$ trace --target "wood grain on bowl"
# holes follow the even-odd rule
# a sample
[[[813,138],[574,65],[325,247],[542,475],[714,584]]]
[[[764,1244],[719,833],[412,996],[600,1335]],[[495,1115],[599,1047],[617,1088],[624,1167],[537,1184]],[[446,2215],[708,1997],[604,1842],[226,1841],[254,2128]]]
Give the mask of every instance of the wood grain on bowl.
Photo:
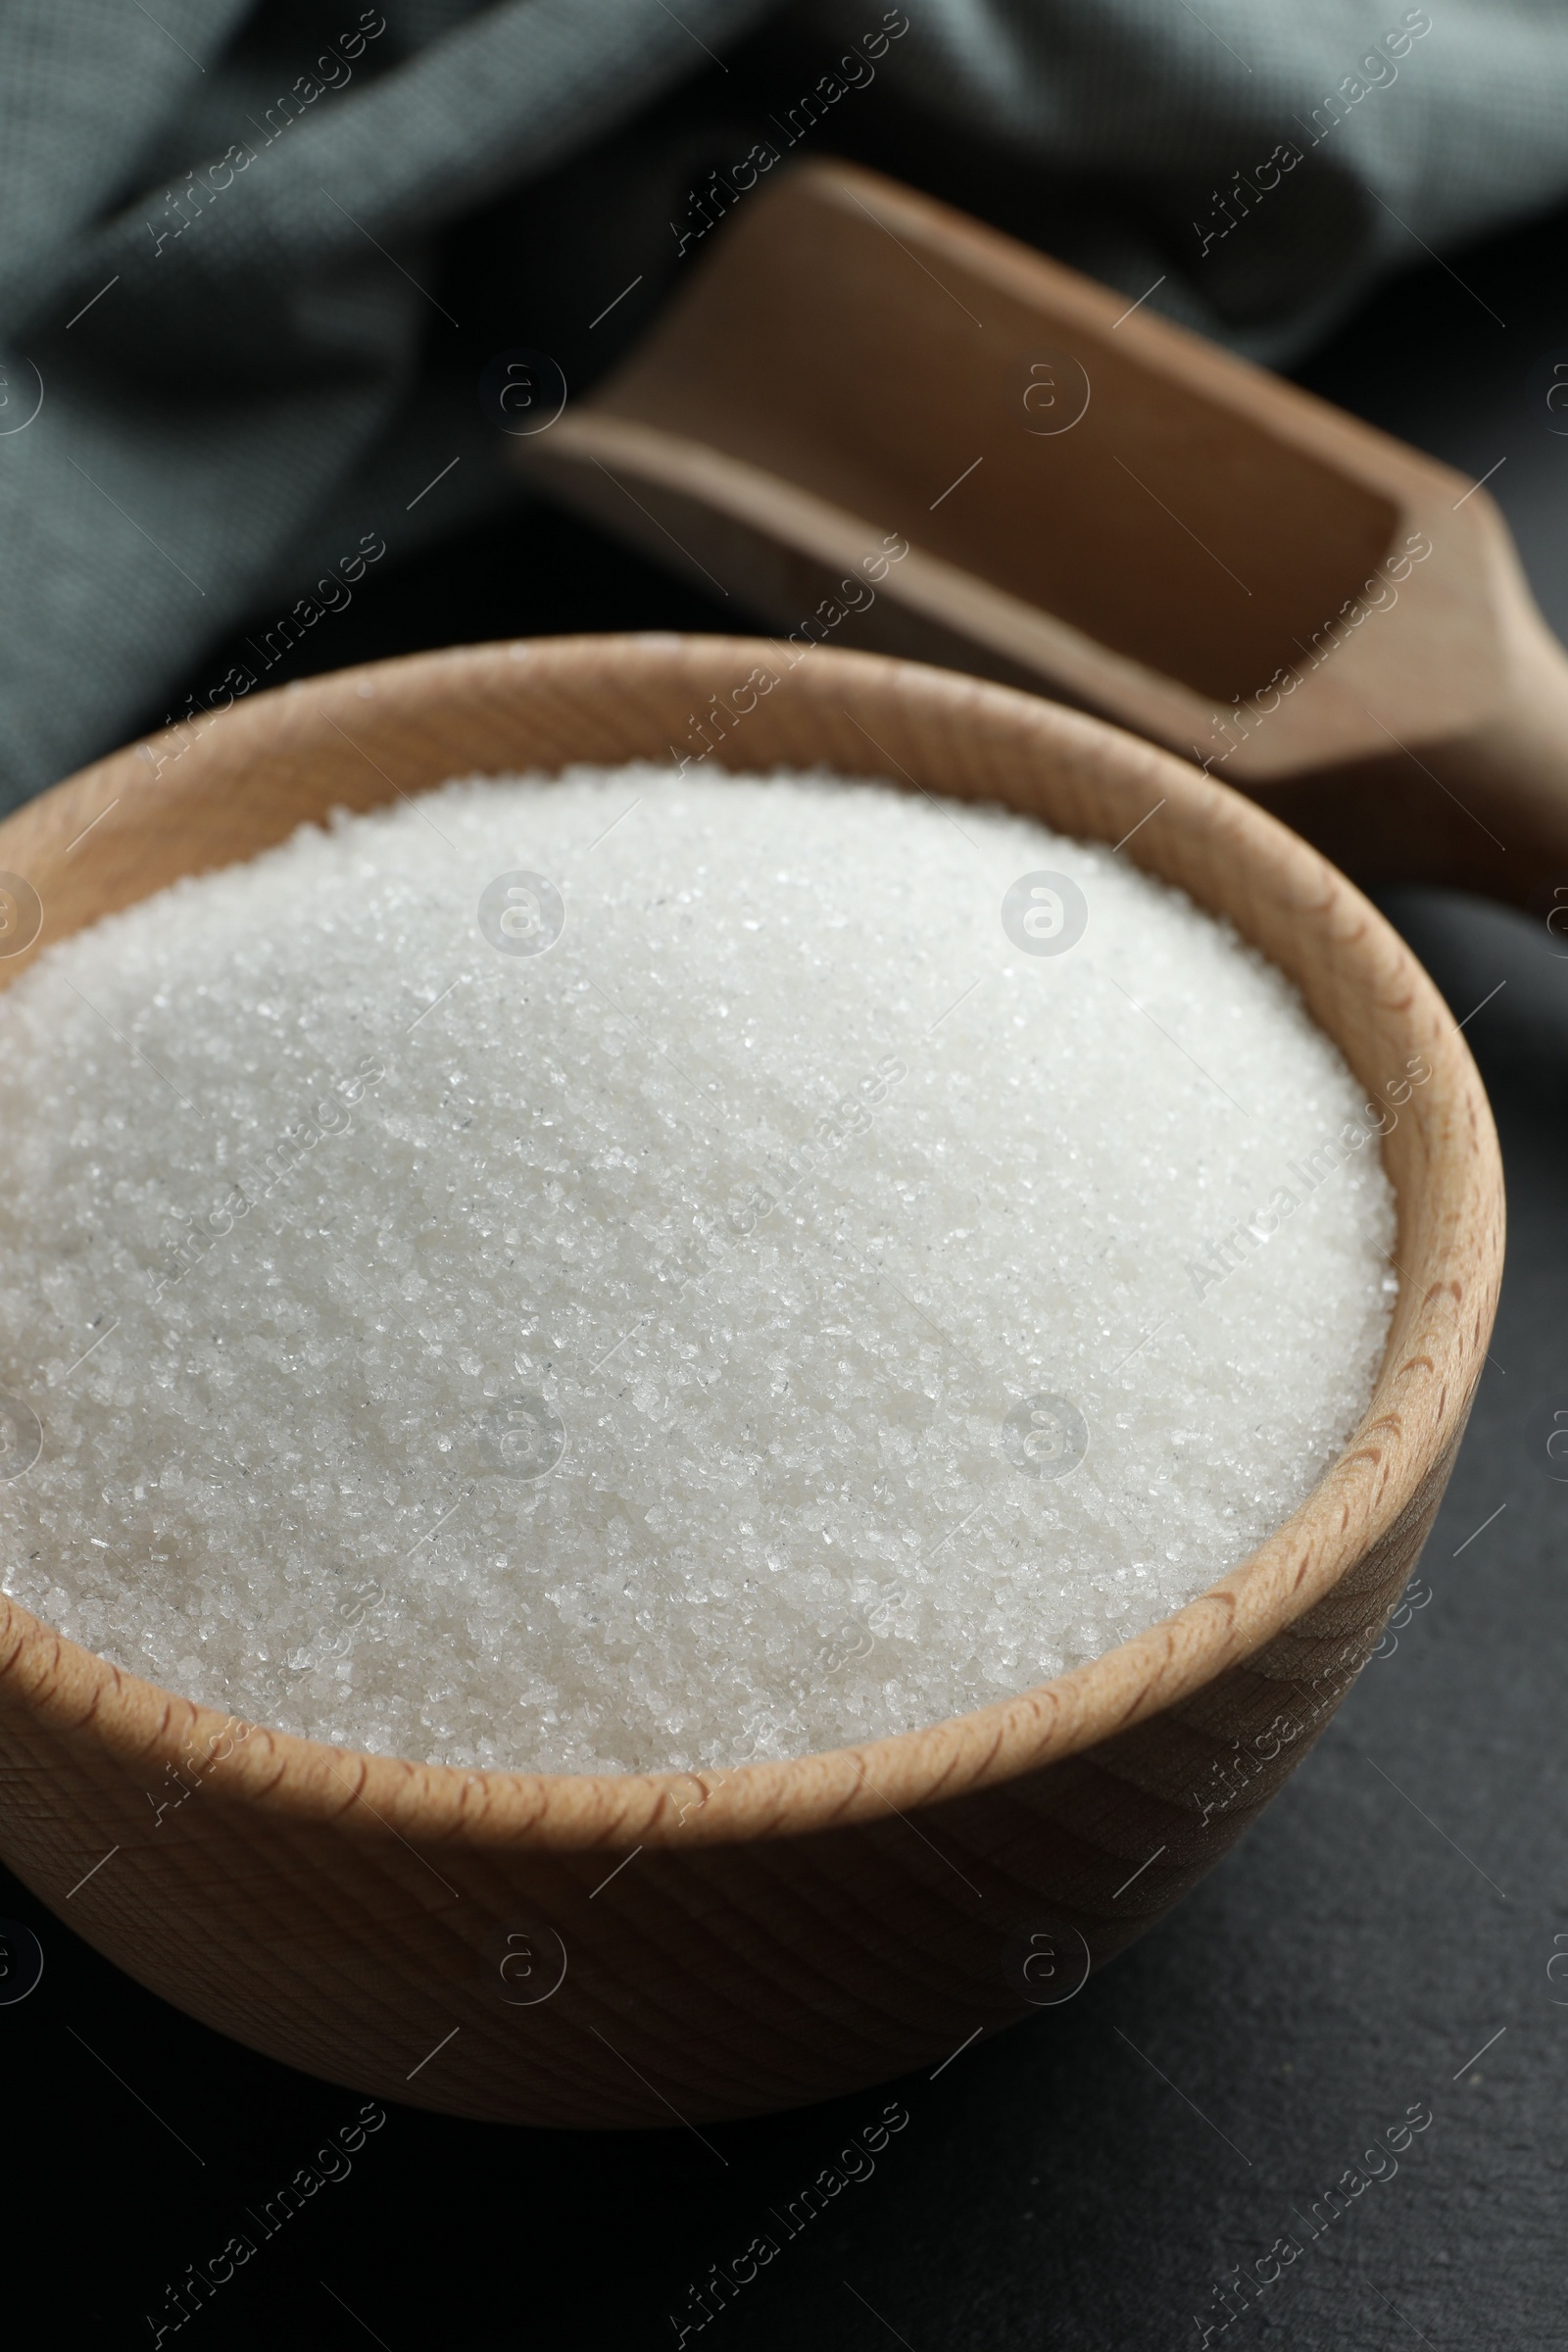
[[[1419,1055],[1433,1075],[1406,1098],[1381,1148],[1397,1199],[1400,1292],[1375,1395],[1349,1446],[1290,1521],[1188,1608],[1095,1662],[973,1716],[800,1761],[699,1773],[579,1777],[466,1771],[346,1752],[227,1718],[118,1670],[6,1601],[0,1619],[0,1853],[32,1889],[110,1958],[181,2009],[281,2060],[358,2088],[467,2116],[572,2128],[690,2124],[808,2102],[944,2059],[968,2037],[1060,1999],[1157,1918],[1221,1856],[1310,1746],[1378,1639],[1440,1502],[1486,1350],[1500,1270],[1503,1202],[1495,1138],[1479,1077],[1445,1003],[1387,923],[1317,853],[1241,798],[1106,725],[1008,689],[881,657],[815,652],[794,662],[766,642],[635,636],[551,641],[417,657],[277,691],[89,768],[0,824],[0,868],[29,882],[44,908],[38,941],[0,966],[7,981],[51,941],[178,877],[243,858],[336,806],[364,808],[464,773],[661,757],[708,710],[714,768],[800,764],[885,775],[931,795],[1002,801],[1072,835],[1102,839],[1225,916],[1289,973],[1371,1094]],[[190,1790],[161,1817],[148,1798]]]

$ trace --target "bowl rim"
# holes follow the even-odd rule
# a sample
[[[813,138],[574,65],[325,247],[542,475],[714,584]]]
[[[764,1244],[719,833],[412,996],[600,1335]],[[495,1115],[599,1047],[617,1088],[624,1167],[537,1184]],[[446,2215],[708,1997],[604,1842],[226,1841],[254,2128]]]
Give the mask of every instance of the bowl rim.
[[[893,689],[932,720],[1033,734],[1045,757],[1088,762],[1105,784],[1154,790],[1196,833],[1222,834],[1233,855],[1289,885],[1303,915],[1396,1006],[1432,1064],[1434,1083],[1412,1116],[1430,1122],[1428,1183],[1445,1167],[1452,1187],[1447,1276],[1397,1306],[1369,1405],[1345,1448],[1287,1520],[1199,1597],[1092,1661],[976,1711],[798,1758],[666,1772],[562,1774],[421,1763],[297,1736],[186,1698],[97,1655],[0,1592],[0,1705],[23,1708],[69,1741],[93,1743],[125,1765],[183,1768],[218,1798],[293,1818],[454,1847],[559,1850],[695,1847],[807,1835],[950,1801],[1088,1749],[1189,1697],[1292,1626],[1416,1508],[1434,1467],[1452,1458],[1481,1370],[1501,1272],[1501,1164],[1486,1094],[1465,1041],[1434,984],[1383,916],[1325,858],[1261,808],[1168,753],[1043,697],[888,656],[815,647],[791,665],[791,686],[836,704]],[[279,733],[321,737],[327,703],[369,689],[406,712],[525,677],[559,696],[601,688],[607,662],[625,686],[677,673],[733,684],[738,664],[778,655],[773,641],[657,632],[517,640],[406,656],[280,685],[210,715],[195,744],[197,766],[167,787],[149,754],[181,730],[143,739],[79,771],[0,821],[0,866],[30,833],[60,843],[111,790],[155,798],[187,792],[217,760],[277,758]]]

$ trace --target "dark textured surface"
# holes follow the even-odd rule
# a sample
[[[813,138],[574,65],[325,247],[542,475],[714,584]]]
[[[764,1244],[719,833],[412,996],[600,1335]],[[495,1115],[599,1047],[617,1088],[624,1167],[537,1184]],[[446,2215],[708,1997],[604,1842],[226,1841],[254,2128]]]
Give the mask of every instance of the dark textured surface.
[[[1568,1855],[1563,1709],[1565,1485],[1545,1449],[1557,1409],[1568,1415],[1568,1230],[1561,1176],[1568,1140],[1568,969],[1537,923],[1452,896],[1402,892],[1387,902],[1461,1016],[1507,981],[1467,1028],[1493,1095],[1508,1172],[1511,1247],[1494,1360],[1398,1643],[1371,1665],[1312,1757],[1230,1860],[1158,1931],[1071,2002],[925,2077],[772,2123],[592,2139],[452,2124],[401,2108],[188,2327],[234,2347],[674,2345],[691,2288],[767,2230],[780,2253],[702,2335],[704,2343],[863,2352],[901,2340],[915,2352],[1130,2352],[1209,2341],[1379,2351],[1423,2340],[1445,2352],[1568,2345],[1562,2208],[1568,1984]],[[54,2311],[40,2341],[150,2344],[167,2286],[221,2246],[361,2104],[221,2042],[117,1977],[10,1882],[0,1881],[0,1911],[33,1924],[47,1952],[38,1990],[0,2014],[12,2277],[36,2275]],[[1308,371],[1315,386],[1477,474],[1505,455],[1496,480],[1551,619],[1568,630],[1568,444],[1545,432],[1530,364],[1555,342],[1552,290],[1561,224],[1453,262],[1473,295],[1435,267],[1391,293]],[[429,555],[318,633],[318,666],[466,637],[577,626],[744,626],[562,521],[533,536],[523,572],[501,526]],[[1312,2205],[1413,2107],[1431,2124],[1330,2226]],[[1290,2235],[1301,2251],[1223,2335],[1214,2283]],[[845,2184],[794,2240],[770,2217],[828,2166]],[[872,2160],[840,2153],[892,2100],[909,2120]]]

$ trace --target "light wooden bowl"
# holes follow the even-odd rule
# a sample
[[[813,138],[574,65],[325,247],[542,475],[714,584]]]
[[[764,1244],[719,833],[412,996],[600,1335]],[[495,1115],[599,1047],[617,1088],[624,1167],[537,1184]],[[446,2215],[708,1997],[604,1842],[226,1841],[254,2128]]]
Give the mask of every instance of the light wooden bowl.
[[[516,644],[415,658],[287,688],[89,768],[0,824],[0,867],[32,883],[45,914],[35,947],[0,966],[9,979],[45,944],[187,873],[237,861],[337,805],[364,808],[461,772],[664,756],[697,711],[717,711],[712,765],[814,764],[901,776],[930,793],[1007,802],[1075,836],[1129,841],[1123,854],[1228,916],[1290,975],[1370,1092],[1421,1054],[1431,1067],[1382,1147],[1398,1197],[1401,1289],[1374,1399],[1345,1454],[1285,1526],[1190,1607],[1088,1666],[979,1713],[853,1749],[725,1772],[591,1778],[474,1772],[346,1752],[228,1719],[118,1670],[8,1602],[0,1615],[0,1852],[38,1896],[122,1968],[183,2010],[280,2060],[366,2091],[472,2117],[579,2128],[693,2124],[810,2101],[926,2065],[1075,1987],[1166,1910],[1233,1842],[1325,1725],[1409,1574],[1447,1479],[1490,1334],[1501,1262],[1502,1196],[1495,1137],[1476,1068],[1442,1000],[1386,922],[1319,855],[1267,815],[1161,751],[1025,694],[882,657],[816,652],[794,666],[768,643],[641,636]],[[146,1792],[170,1793],[172,1768],[195,1792],[159,1822]],[[774,689],[737,716],[753,666],[781,673]]]

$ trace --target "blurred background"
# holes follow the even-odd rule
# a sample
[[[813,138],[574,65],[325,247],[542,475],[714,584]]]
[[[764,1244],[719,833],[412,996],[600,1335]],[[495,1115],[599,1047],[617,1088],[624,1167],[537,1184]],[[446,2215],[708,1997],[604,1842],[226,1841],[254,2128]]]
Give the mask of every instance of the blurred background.
[[[460,641],[623,627],[745,631],[755,617],[689,570],[664,572],[523,491],[493,393],[495,362],[518,347],[550,355],[575,397],[615,365],[721,233],[737,164],[757,146],[856,158],[970,211],[1446,460],[1497,498],[1548,621],[1568,637],[1568,449],[1542,390],[1568,346],[1568,13],[1557,6],[1367,0],[936,0],[770,6],[763,0],[395,0],[362,11],[350,0],[2,0],[0,50],[0,790],[8,807],[138,733],[202,710],[290,613],[298,622],[262,683]],[[1189,2344],[1543,2349],[1568,2343],[1561,2244],[1568,1976],[1562,1468],[1545,1446],[1568,1398],[1568,960],[1540,921],[1449,892],[1400,890],[1383,900],[1456,1009],[1486,1077],[1504,1145],[1511,1235],[1502,1309],[1474,1422],[1404,1616],[1309,1760],[1240,1847],[1162,1927],[1071,2001],[922,2079],[774,2120],[687,2132],[586,2136],[501,2131],[396,2108],[354,2164],[190,2324],[240,2346],[678,2344],[698,2286],[896,2097],[909,2124],[711,2329],[748,2347],[1086,2352]],[[48,2285],[51,2342],[157,2342],[169,2286],[215,2251],[360,2103],[212,2036],[119,1976],[0,1872],[0,1913],[37,1936],[43,1980],[0,2008],[11,2234]],[[1250,2306],[1224,2289],[1412,2107],[1432,2116],[1399,2162]],[[350,597],[314,599],[323,566],[379,543]],[[1257,202],[1256,169],[1285,145],[1298,158]]]

